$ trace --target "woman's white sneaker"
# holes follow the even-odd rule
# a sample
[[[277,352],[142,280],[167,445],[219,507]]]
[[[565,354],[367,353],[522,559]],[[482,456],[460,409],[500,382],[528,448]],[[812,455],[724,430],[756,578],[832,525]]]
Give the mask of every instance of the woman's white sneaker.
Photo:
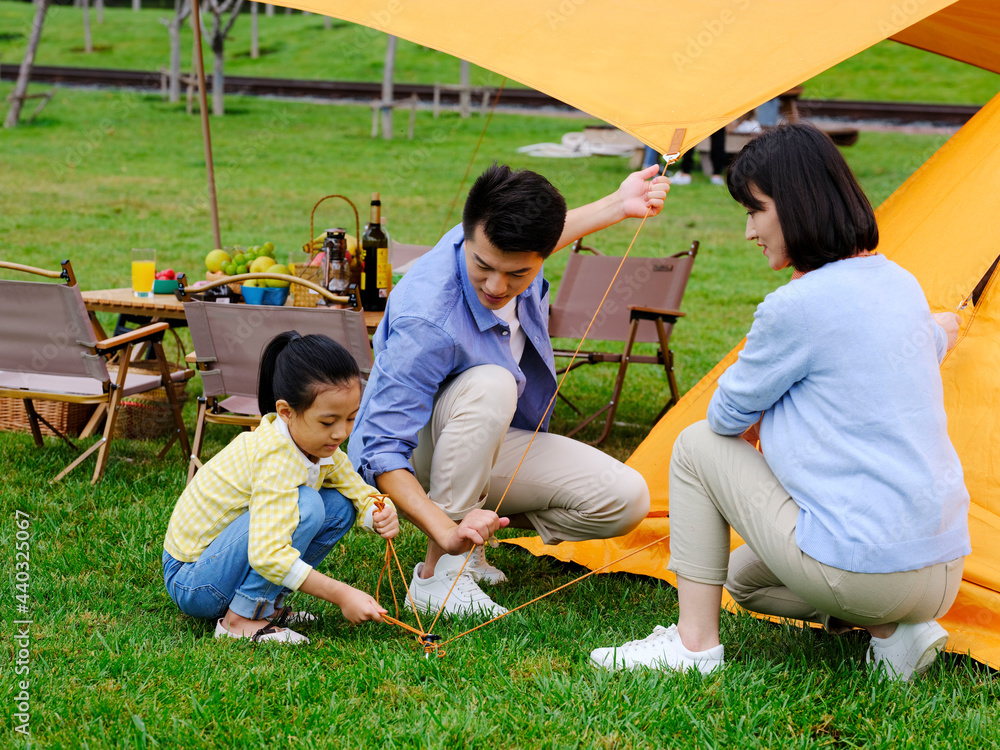
[[[618,647],[608,647],[595,649],[590,656],[592,663],[600,667],[613,670],[624,669],[630,670],[645,667],[653,669],[668,669],[684,671],[694,667],[704,674],[708,674],[714,670],[722,667],[724,663],[724,647],[720,645],[704,651],[694,652],[687,649],[681,641],[676,625],[665,628],[658,625],[648,637],[638,640],[630,641]]]
[[[887,677],[900,681],[910,680],[915,676],[925,672],[933,663],[938,653],[947,643],[948,633],[934,620],[920,623],[899,623],[894,633],[886,639],[872,637],[866,660],[870,667],[882,669]]]

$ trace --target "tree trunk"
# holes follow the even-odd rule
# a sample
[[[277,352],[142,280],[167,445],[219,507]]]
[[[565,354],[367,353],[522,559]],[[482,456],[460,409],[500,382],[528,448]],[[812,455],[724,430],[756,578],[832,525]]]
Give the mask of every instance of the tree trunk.
[[[221,17],[214,14],[213,19],[212,46],[214,58],[212,84],[212,114],[218,116],[223,116],[225,107],[224,102],[224,39],[221,32]]]
[[[393,111],[392,104],[394,95],[393,88],[395,57],[397,42],[397,37],[389,34],[387,41],[382,88],[382,139],[391,140],[393,136]]]
[[[184,21],[191,12],[190,0],[174,0],[175,11],[173,16],[169,20],[159,19],[168,29],[170,49],[170,60],[168,78],[168,100],[171,104],[180,102],[181,48],[181,38],[180,34]]]
[[[331,17],[327,16],[324,16],[324,29],[329,31],[332,27],[332,21]]]
[[[180,99],[180,82],[181,48],[180,30],[183,22],[174,17],[168,25],[168,29],[170,41],[170,59],[169,80],[168,99],[170,103],[179,103]]]
[[[275,12],[275,7],[270,4],[265,4],[265,15],[269,17],[274,16]]]
[[[141,10],[141,0],[132,0],[132,7],[133,11],[137,12]]]
[[[255,59],[259,58],[258,18],[258,2],[251,2],[251,58]]]
[[[471,107],[470,72],[470,63],[465,60],[460,60],[460,84],[462,88],[460,91],[460,116],[467,119],[470,115]]]
[[[104,16],[104,0],[95,0],[95,6],[97,17],[97,24],[103,24]]]
[[[26,94],[34,59],[40,39],[45,17],[49,4],[49,0],[36,0],[36,10],[27,48],[19,70],[19,74],[11,98],[11,104],[4,124],[4,128],[12,128],[17,126]]]
[[[85,53],[92,53],[93,51],[90,23],[90,9],[89,0],[83,0],[82,12],[83,14],[84,40],[84,49]]]

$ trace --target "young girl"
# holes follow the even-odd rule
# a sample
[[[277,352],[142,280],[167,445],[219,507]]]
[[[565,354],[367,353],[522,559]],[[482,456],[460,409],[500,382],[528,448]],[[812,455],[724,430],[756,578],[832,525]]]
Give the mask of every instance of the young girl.
[[[668,567],[678,575],[679,623],[617,648],[596,648],[590,659],[608,668],[654,667],[710,671],[723,665],[719,618],[723,585],[740,605],[754,612],[821,623],[834,633],[861,626],[872,635],[867,662],[894,679],[907,679],[930,667],[948,635],[936,622],[954,602],[970,545],[967,517],[969,499],[958,457],[948,437],[939,364],[956,338],[958,318],[949,312],[932,316],[920,286],[908,272],[874,251],[879,239],[874,213],[839,151],[825,134],[807,125],[783,125],[751,141],[734,160],[727,177],[729,191],[747,210],[746,238],[758,245],[772,270],[793,267],[800,276],[771,294],[760,304],[740,357],[720,378],[705,421],[690,426],[679,435],[673,449],[670,472],[671,559]],[[760,453],[739,436],[760,419]],[[730,554],[730,528],[747,542]]]
[[[287,593],[298,590],[337,604],[349,622],[380,621],[385,611],[372,596],[319,572],[316,567],[359,518],[363,526],[389,540],[398,534],[398,517],[389,499],[379,512],[371,496],[379,493],[356,474],[339,446],[349,435],[361,400],[359,366],[345,348],[324,335],[301,336],[293,331],[277,335],[264,350],[259,373],[258,404],[263,417],[256,431],[241,434],[203,466],[185,489],[172,514],[165,539],[163,557],[164,579],[169,595],[187,616],[216,619],[215,636],[308,644],[308,638],[282,625],[306,622],[316,618],[281,607]]]

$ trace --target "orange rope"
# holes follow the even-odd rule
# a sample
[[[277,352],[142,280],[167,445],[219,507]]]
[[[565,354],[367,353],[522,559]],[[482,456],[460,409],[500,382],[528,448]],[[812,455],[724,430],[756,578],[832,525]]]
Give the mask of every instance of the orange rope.
[[[450,208],[440,234],[442,237],[451,227],[451,218],[454,212],[461,194],[486,133],[492,119],[493,114],[506,83],[507,78],[504,77],[497,92],[481,133],[478,140]]]
[[[667,537],[662,537],[615,560],[591,571],[542,595],[509,610],[504,614],[486,621],[447,640],[438,644],[432,644],[426,640],[428,633],[432,631],[443,613],[448,599],[451,595],[457,583],[458,577],[462,575],[474,551],[474,547],[467,555],[460,570],[432,622],[428,631],[419,631],[394,618],[383,615],[383,619],[392,624],[398,625],[416,634],[425,647],[425,656],[434,650],[439,657],[444,655],[441,647],[500,619],[584,579],[608,568],[654,545],[663,542]],[[600,311],[608,296],[646,221],[650,214],[651,207],[648,207],[634,235],[593,315],[574,352],[573,359],[579,354]],[[570,371],[568,368],[563,374],[554,393],[533,433],[528,445],[525,450],[494,511],[498,512],[537,435],[549,414]],[[447,230],[451,215],[461,192],[461,185],[454,201],[443,231]],[[671,154],[672,158],[668,158],[665,163],[661,174],[665,175],[668,166],[675,161],[678,154]],[[475,151],[462,182],[466,179],[475,156]],[[386,561],[383,572],[389,567],[389,551],[387,548]],[[485,126],[476,147],[477,152],[486,130]],[[405,583],[406,578],[397,558],[401,576]],[[391,540],[387,540],[389,547],[396,556]],[[411,600],[416,616],[417,612],[415,604]],[[497,94],[498,100],[503,84]],[[380,572],[379,585],[383,576]],[[393,586],[393,594],[395,603],[395,591]],[[378,587],[375,594],[378,599]],[[390,587],[392,585],[390,571]],[[493,112],[491,108],[490,118]],[[488,119],[486,125],[490,124]]]
[[[650,213],[651,207],[647,207],[646,213],[643,217],[611,280],[578,344],[571,361],[575,359],[581,350],[593,325],[638,237]],[[558,396],[559,392],[570,372],[568,367],[559,382],[532,436],[495,509],[498,515],[501,506],[529,451],[536,437],[549,414]],[[430,627],[432,631],[443,612],[447,602],[457,584],[458,577],[462,575],[474,551],[474,547],[468,554],[463,562],[462,566],[432,623]],[[665,174],[667,168],[674,160],[669,158],[665,163],[661,174]]]
[[[531,600],[509,610],[504,614],[482,623],[451,638],[438,644],[439,648],[479,629],[525,607],[551,595],[590,576],[600,572],[652,546],[662,542],[670,536],[664,536],[640,548],[633,550],[625,555],[603,566],[596,568],[581,576]]]

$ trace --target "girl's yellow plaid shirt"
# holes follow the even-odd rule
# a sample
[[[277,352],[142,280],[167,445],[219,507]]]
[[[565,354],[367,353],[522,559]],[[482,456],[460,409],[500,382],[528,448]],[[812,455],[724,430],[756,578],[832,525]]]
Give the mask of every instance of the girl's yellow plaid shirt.
[[[194,562],[216,537],[241,514],[250,510],[249,562],[254,569],[270,581],[296,591],[312,568],[301,560],[301,552],[291,546],[291,534],[298,524],[298,486],[305,485],[337,489],[352,501],[358,513],[359,524],[372,531],[371,518],[375,508],[371,496],[380,494],[377,489],[369,485],[354,471],[346,454],[340,449],[331,457],[314,464],[305,457],[288,435],[287,429],[276,414],[264,415],[256,431],[242,433],[204,465],[185,489],[172,514],[163,547],[176,560]]]

